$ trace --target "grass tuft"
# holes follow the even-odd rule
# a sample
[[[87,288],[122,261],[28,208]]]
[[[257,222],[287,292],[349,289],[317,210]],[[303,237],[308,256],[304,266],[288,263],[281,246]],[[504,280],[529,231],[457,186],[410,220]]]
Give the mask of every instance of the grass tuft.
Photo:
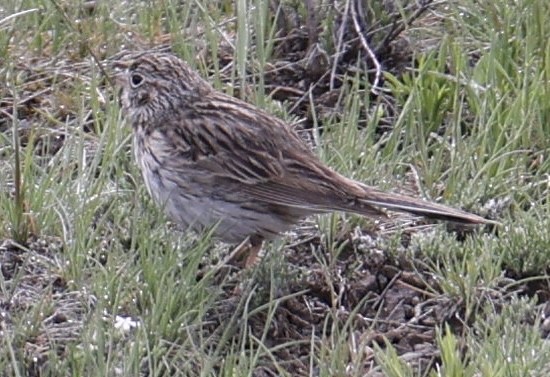
[[[358,1],[287,1],[246,0],[133,2],[9,0],[0,6],[0,359],[0,368],[5,375],[166,376],[430,376],[548,376],[546,301],[548,296],[550,135],[550,3],[544,0],[372,3]],[[309,219],[266,247],[262,264],[247,272],[219,264],[232,249],[213,240],[209,231],[196,236],[170,223],[147,196],[131,152],[131,130],[125,125],[110,78],[109,62],[118,52],[143,50],[170,51],[185,59],[218,89],[249,101],[289,122],[326,163],[346,175],[372,185],[460,207],[502,222],[504,226],[472,230],[424,222],[415,218],[393,215],[383,222],[338,214]]]

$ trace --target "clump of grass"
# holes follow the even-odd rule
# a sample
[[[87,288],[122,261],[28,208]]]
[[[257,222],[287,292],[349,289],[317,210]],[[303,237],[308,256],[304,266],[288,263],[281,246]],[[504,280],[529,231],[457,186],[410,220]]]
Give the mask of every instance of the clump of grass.
[[[548,355],[542,337],[548,241],[548,107],[550,8],[544,0],[476,3],[466,0],[432,7],[427,14],[399,4],[373,5],[361,14],[360,1],[304,2],[245,0],[236,2],[163,2],[158,4],[106,2],[67,7],[58,2],[8,1],[0,15],[0,75],[0,176],[0,205],[1,253],[0,296],[2,341],[0,369],[11,375],[250,375],[264,372],[281,375],[419,375],[547,375]],[[382,226],[359,218],[336,215],[318,220],[319,230],[301,230],[268,248],[272,253],[255,272],[224,276],[216,267],[218,247],[208,233],[196,237],[168,225],[160,210],[148,201],[130,153],[130,130],[123,123],[114,92],[90,55],[92,50],[101,63],[122,49],[170,49],[187,60],[218,88],[246,99],[296,124],[324,161],[348,176],[389,189],[408,192],[496,217],[505,224],[496,230],[482,229],[465,236],[406,220],[401,228],[374,233]],[[377,88],[371,87],[378,72],[358,33],[362,33],[384,71]],[[404,348],[410,340],[424,339],[425,347]],[[305,51],[292,51],[294,43],[301,43]]]

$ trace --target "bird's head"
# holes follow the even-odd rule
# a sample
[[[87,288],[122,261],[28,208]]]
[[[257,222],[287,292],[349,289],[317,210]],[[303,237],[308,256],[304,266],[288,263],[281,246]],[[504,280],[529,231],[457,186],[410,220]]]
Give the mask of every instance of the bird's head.
[[[210,85],[195,72],[184,62],[176,56],[166,53],[143,53],[130,56],[116,62],[114,66],[121,70],[116,76],[116,82],[120,89],[120,99],[123,111],[133,121],[141,120],[147,122],[154,120],[162,119],[166,112],[174,111],[187,105],[210,89]]]

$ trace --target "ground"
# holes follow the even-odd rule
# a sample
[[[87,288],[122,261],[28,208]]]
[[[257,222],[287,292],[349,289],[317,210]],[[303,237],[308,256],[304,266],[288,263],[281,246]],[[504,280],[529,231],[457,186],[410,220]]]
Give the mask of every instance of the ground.
[[[3,340],[0,368],[7,375],[44,375],[397,376],[412,375],[485,376],[546,375],[550,370],[547,341],[550,288],[547,277],[550,246],[548,134],[548,57],[550,29],[539,17],[550,14],[545,2],[488,2],[481,11],[470,2],[383,2],[368,7],[359,0],[288,2],[160,2],[155,6],[87,1],[77,7],[54,1],[29,6],[13,0],[0,14],[2,60],[0,66],[0,212],[0,330]],[[285,119],[327,163],[348,176],[395,191],[427,197],[479,213],[503,224],[473,227],[434,223],[397,214],[376,221],[338,214],[309,219],[264,248],[262,260],[254,268],[242,269],[220,263],[233,247],[212,240],[208,234],[194,235],[168,222],[146,193],[131,155],[130,128],[126,128],[111,81],[112,63],[122,51],[166,49],[185,58],[219,89],[252,102]]]

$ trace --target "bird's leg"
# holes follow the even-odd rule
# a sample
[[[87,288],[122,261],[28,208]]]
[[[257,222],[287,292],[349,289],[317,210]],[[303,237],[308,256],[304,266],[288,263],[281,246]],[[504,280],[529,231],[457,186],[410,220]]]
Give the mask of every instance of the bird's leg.
[[[245,268],[249,268],[254,266],[258,264],[260,260],[259,255],[260,252],[263,244],[263,238],[253,237],[250,240],[250,247],[245,260],[244,266]]]
[[[251,236],[253,237],[248,237],[242,242],[225,258],[224,263],[229,264],[236,265],[244,268],[248,268],[252,267],[258,263],[258,255],[261,249],[263,243],[263,239],[256,236]]]

